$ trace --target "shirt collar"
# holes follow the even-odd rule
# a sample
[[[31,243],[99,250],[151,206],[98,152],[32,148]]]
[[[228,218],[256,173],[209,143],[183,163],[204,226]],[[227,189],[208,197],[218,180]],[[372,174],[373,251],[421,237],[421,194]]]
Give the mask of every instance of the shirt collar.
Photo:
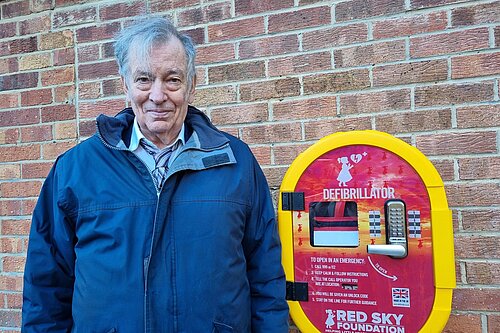
[[[152,142],[145,137],[141,131],[137,120],[137,117],[134,117],[133,127],[132,132],[129,148],[129,150],[133,152],[134,151],[139,147],[140,140],[143,139],[147,141],[149,143],[154,145],[155,146]],[[183,145],[185,144],[184,131],[185,133],[185,127],[184,123],[183,123],[180,131],[178,136],[171,145],[168,146],[164,148],[167,148],[172,147],[180,141],[180,144]]]

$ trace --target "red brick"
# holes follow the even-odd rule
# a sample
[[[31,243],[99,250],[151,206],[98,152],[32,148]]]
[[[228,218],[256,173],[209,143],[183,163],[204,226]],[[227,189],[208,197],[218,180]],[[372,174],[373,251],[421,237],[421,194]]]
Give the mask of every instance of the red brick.
[[[21,201],[16,199],[17,200],[4,200],[0,201],[0,216],[17,216],[22,215],[22,203]]]
[[[1,7],[2,15],[2,19],[9,18],[11,18],[19,16],[30,15],[29,1],[23,0],[20,1],[14,2],[2,5]]]
[[[8,129],[0,129],[0,144],[17,144],[19,141],[19,129],[17,128],[10,128]],[[0,174],[1,176],[1,171],[2,169],[0,167]]]
[[[399,90],[388,90],[370,93],[359,93],[340,96],[340,113],[345,115],[349,114],[372,113],[397,110],[408,110],[411,108],[410,91],[409,89],[403,89]]]
[[[279,146],[274,146],[273,149],[274,163],[277,165],[290,165],[294,161],[296,157],[307,149],[311,145],[307,144],[297,144],[299,145]]]
[[[16,22],[9,22],[7,23],[0,23],[0,39],[2,39],[12,37],[16,35]]]
[[[267,103],[258,103],[256,104],[234,105],[233,106],[221,107],[212,109],[210,116],[213,123],[217,125],[239,124],[250,123],[257,123],[269,120],[268,119],[268,108]]]
[[[196,91],[195,100],[194,105],[201,107],[213,105],[220,105],[229,103],[236,102],[237,98],[235,88],[231,86],[223,86],[219,87],[213,87],[201,88]]]
[[[311,98],[303,100],[299,100],[273,103],[273,120],[308,119],[312,119],[320,117],[331,117],[336,116],[337,112],[336,107],[336,96],[329,96],[327,97]]]
[[[389,62],[401,61],[405,59],[405,43],[402,39],[397,41],[374,43],[373,44],[339,49],[334,51],[335,68],[344,67],[354,67],[366,65],[379,64]]]
[[[114,41],[110,42],[108,42],[100,44],[100,45],[102,52],[101,52],[102,54],[101,59],[112,58],[114,58]],[[197,55],[198,57],[198,54]]]
[[[273,33],[307,28],[324,25],[329,25],[331,22],[331,10],[329,6],[324,6],[322,7],[318,7],[298,10],[291,12],[270,15],[268,21],[268,29],[269,33]]]
[[[35,162],[33,163],[26,163],[22,164],[22,178],[25,179],[40,178],[46,178],[52,166],[52,162]]]
[[[465,210],[461,212],[462,216],[462,226],[465,231],[496,231],[500,226],[500,210]]]
[[[271,56],[297,52],[299,47],[299,44],[297,35],[285,35],[281,36],[276,36],[250,40],[244,40],[240,42],[239,55],[241,59],[257,58],[258,57]]]
[[[236,16],[253,14],[272,11],[280,9],[289,8],[294,6],[294,0],[235,0],[235,10]]]
[[[0,146],[0,162],[11,162],[27,160],[36,160],[40,158],[40,149],[39,145],[19,145],[17,146]]]
[[[280,142],[300,141],[302,138],[302,134],[301,127],[300,123],[285,123],[281,124],[261,125],[257,126],[245,127],[242,130],[242,140],[249,144],[266,144]]]
[[[23,301],[23,297],[22,293],[8,293],[7,295],[6,293],[6,298],[7,308],[10,309],[21,309],[22,307]]]
[[[41,118],[43,123],[53,122],[74,119],[76,118],[76,110],[74,105],[66,104],[57,105],[47,106],[41,108]]]
[[[232,43],[226,43],[224,44],[211,45],[205,46],[205,45],[197,47],[197,51],[196,60],[197,64],[211,64],[228,61],[235,59],[235,45]]]
[[[74,67],[72,66],[65,67],[57,67],[57,68],[41,72],[41,81],[43,86],[57,85],[67,83],[73,82],[75,78]]]
[[[31,12],[35,13],[40,12],[51,9],[54,9],[53,2],[52,0],[32,0],[30,4],[30,8]]]
[[[79,80],[91,80],[103,78],[113,76],[118,76],[118,67],[116,61],[112,60],[113,61],[108,61],[96,63],[79,65],[78,69],[79,73]]]
[[[80,83],[79,86],[79,96],[80,100],[96,99],[100,97],[102,97],[101,90],[101,86],[100,82],[86,82],[84,83]]]
[[[4,74],[17,72],[19,69],[19,65],[17,57],[9,57],[11,58],[6,58],[0,59],[0,74]]]
[[[325,48],[331,48],[337,46],[353,44],[359,42],[363,42],[368,40],[368,30],[366,24],[362,23],[358,23],[345,26],[336,27],[312,31],[307,31],[303,33],[303,50],[311,50]]]
[[[398,133],[408,133],[424,131],[450,129],[451,127],[451,109],[440,109],[438,110],[429,110],[414,112],[408,112],[386,115],[380,115],[375,118],[377,131],[378,130],[393,134]]]
[[[487,323],[489,330],[495,332],[499,330],[500,328],[500,315],[491,313],[493,314],[488,314],[487,319]]]
[[[200,1],[201,0],[151,0],[150,3],[150,8],[151,12],[158,12],[172,10],[182,7],[187,7],[195,5],[199,5]]]
[[[486,262],[466,262],[467,278],[467,282],[470,284],[475,284],[496,285],[500,284],[500,264],[492,262],[484,263]]]
[[[0,165],[0,180],[8,180],[20,178],[21,174],[21,165],[19,164],[4,164]]]
[[[89,62],[99,60],[100,56],[99,55],[99,44],[89,44],[91,45],[79,46],[77,50],[77,55],[79,63]]]
[[[460,314],[452,313],[449,318],[445,328],[444,327],[443,333],[482,333],[481,326],[481,316],[478,314]]]
[[[19,97],[18,99],[19,94],[17,93],[3,93],[1,94],[0,95],[0,109],[13,108],[19,106]],[[2,123],[0,120],[0,124]]]
[[[5,309],[7,310],[0,310],[0,321],[3,327],[19,327],[21,324],[21,311],[17,311],[9,309]]]
[[[51,32],[39,35],[39,50],[49,50],[61,48],[65,48],[73,46],[74,42],[73,32],[70,30],[62,30],[64,31]]]
[[[30,73],[22,73],[7,75],[0,76],[0,91],[23,89],[36,87],[38,83],[38,73],[32,72]]]
[[[405,36],[409,36],[423,33],[427,33],[436,31],[445,30],[447,26],[447,13],[443,10],[438,12],[434,12],[418,15],[401,17],[374,22],[373,27],[373,34],[374,38],[378,39]]]
[[[15,219],[11,220],[5,220],[1,221],[1,231],[2,235],[25,236],[29,234],[31,221],[29,220],[24,220]]]
[[[113,37],[120,29],[120,22],[114,22],[112,23],[106,24],[98,26],[92,26],[80,28],[76,31],[76,36],[78,43],[84,43],[103,40],[104,39],[109,39]]]
[[[484,258],[482,259],[499,258],[500,256],[500,248],[498,245],[497,238],[493,236],[485,236],[455,235],[455,253],[457,258]]]
[[[496,152],[496,132],[491,131],[487,132],[482,131],[480,132],[475,132],[436,134],[417,136],[416,139],[417,148],[421,150],[426,155],[442,155],[455,154],[492,153]]]
[[[22,200],[21,202],[22,206],[21,213],[17,215],[32,215],[37,202],[37,200],[35,197],[34,199],[30,199]]]
[[[454,170],[454,164],[453,160],[431,160],[431,161],[433,165],[436,169],[441,177],[443,181],[451,181],[455,179]]]
[[[118,99],[98,100],[100,101],[80,103],[79,108],[80,118],[94,118],[101,114],[111,115],[115,115],[125,107],[125,102],[123,98]]]
[[[58,86],[54,88],[54,102],[57,103],[63,103],[74,104],[75,94],[75,86],[73,85],[70,85],[66,86]]]
[[[51,27],[51,21],[50,14],[44,14],[44,15],[20,21],[19,24],[19,31],[21,35],[27,35],[31,34],[48,32]]]
[[[64,141],[60,141],[51,143],[44,144],[42,145],[43,157],[46,160],[54,160],[60,155],[76,145],[76,141],[70,141],[62,142]]]
[[[43,125],[41,126],[37,126],[23,127],[21,130],[21,142],[25,143],[30,142],[38,142],[51,140],[53,139],[52,130],[52,125]]]
[[[492,82],[481,82],[479,83],[449,84],[444,84],[421,87],[417,87],[415,90],[415,105],[418,107],[424,107],[438,105],[457,104],[488,101],[492,100],[494,94]]]
[[[48,88],[50,89],[38,89],[34,90],[24,91],[21,94],[21,105],[24,106],[32,106],[39,105],[48,104],[52,103],[52,89]]]
[[[464,0],[410,0],[411,4],[411,8],[414,9],[430,7],[435,7],[443,5],[455,3],[464,2]]]
[[[465,289],[459,288],[454,291],[452,304],[454,305],[454,309],[461,311],[500,311],[500,304],[497,299],[500,299],[500,289],[482,288],[469,288]],[[479,243],[477,247],[482,247]]]
[[[260,35],[265,33],[264,22],[264,17],[256,17],[254,18],[244,19],[233,21],[226,23],[210,25],[208,27],[208,41],[213,42],[218,41],[222,41],[234,39],[239,39],[244,37],[248,37]]]
[[[23,252],[23,239],[16,237],[4,237],[0,238],[0,252],[3,253],[19,253]],[[6,184],[1,184],[4,185]]]
[[[458,160],[459,170],[460,179],[465,180],[487,179],[496,178],[500,178],[500,157],[477,157],[473,158],[463,158]]]
[[[447,79],[448,71],[447,61],[444,59],[442,60],[432,60],[417,62],[405,63],[390,65],[378,66],[373,69],[373,86],[389,86],[413,83],[442,81]]]
[[[19,272],[19,273],[23,272],[25,264],[25,257],[15,256],[5,256],[2,258],[2,262],[3,272]]]
[[[38,108],[25,108],[12,111],[0,111],[1,116],[0,121],[0,127],[26,125],[40,123],[40,114]]]
[[[410,56],[413,58],[424,57],[454,53],[459,52],[476,50],[488,48],[489,44],[489,33],[487,28],[478,28],[476,29],[466,30],[450,33],[431,35],[420,37],[410,38]]]
[[[122,95],[124,94],[123,87],[121,79],[113,79],[109,80],[106,80],[102,82],[102,86],[103,94],[104,97]]]
[[[305,76],[303,80],[304,94],[312,94],[330,92],[335,92],[361,89],[370,87],[370,82],[368,70],[362,69],[356,70],[346,71],[312,75]]]
[[[271,163],[271,148],[268,146],[254,146],[250,147],[252,152],[260,165],[270,165]]]
[[[463,56],[453,57],[451,66],[452,70],[452,78],[454,79],[483,76],[494,75],[500,74],[500,51],[495,53],[478,54],[467,56]]]
[[[217,3],[201,7],[190,8],[182,11],[178,12],[178,26],[191,26],[210,23],[213,22],[220,21],[231,18],[231,2],[224,2],[222,3]]]
[[[75,139],[77,138],[77,125],[75,122],[71,121],[69,122],[59,122],[54,125],[54,139],[58,140]]]
[[[495,1],[486,4],[482,4],[473,6],[454,8],[451,13],[451,18],[452,26],[463,26],[476,25],[500,22],[500,2]]]
[[[101,20],[111,20],[126,17],[142,15],[146,13],[146,4],[141,1],[137,1],[130,3],[118,3],[106,6],[100,7],[99,11],[99,15]]]
[[[240,84],[240,97],[241,101],[251,101],[266,100],[274,98],[279,98],[293,96],[298,96],[300,93],[300,84],[298,78],[284,78],[286,79],[281,79],[244,84]]]
[[[19,128],[8,128],[4,129],[0,129],[0,144],[17,144],[19,141]]]
[[[447,185],[446,190],[450,207],[451,206],[461,206],[465,207],[482,206],[500,205],[500,185],[493,183],[472,184],[470,183],[460,183],[452,185]],[[464,253],[464,257],[467,257],[467,251],[456,243],[456,249],[459,248]],[[485,249],[482,255],[488,255]]]
[[[405,0],[352,0],[339,3],[335,6],[335,15],[337,21],[346,21],[355,19],[368,18],[384,15],[400,13],[405,11]]]
[[[96,8],[92,7],[85,8],[76,10],[71,10],[59,12],[54,13],[53,20],[53,27],[57,28],[85,23],[95,22],[97,18],[97,13]]]
[[[37,37],[29,37],[23,38],[16,39],[6,42],[0,44],[0,51],[0,56],[5,55],[22,54],[27,53],[34,52],[38,50],[37,41]]]
[[[495,45],[496,47],[500,47],[500,26],[496,26],[498,27],[495,27],[494,32]]]
[[[79,138],[85,137],[89,137],[90,136],[96,132],[96,127],[95,120],[93,119],[91,120],[85,120],[80,122],[78,127],[79,133],[78,131]]]
[[[278,58],[269,59],[268,68],[269,76],[285,76],[291,74],[295,74],[321,71],[331,69],[332,65],[330,52],[317,52],[319,53],[303,54],[295,56],[289,56]]]
[[[54,66],[62,66],[72,64],[74,64],[75,60],[75,56],[74,49],[72,48],[65,48],[67,49],[62,49],[54,50],[53,53],[53,62]]]
[[[38,195],[41,188],[42,182],[40,181],[24,181],[20,182],[9,182],[0,184],[0,190],[2,194],[2,198],[30,197],[33,197]]]
[[[484,105],[464,107],[457,108],[457,124],[458,128],[465,128],[488,127],[496,127],[500,126],[500,104],[495,104],[493,105]]]
[[[0,278],[0,288],[3,290],[18,291],[22,291],[23,281],[23,277],[21,276],[15,276],[1,275]]]
[[[282,182],[284,174],[285,174],[288,168],[289,167],[271,167],[265,168],[264,166],[263,171],[265,176],[267,180],[270,187],[271,188],[279,188]]]
[[[256,61],[252,62],[248,62],[236,63],[218,66],[208,67],[208,78],[210,83],[215,83],[237,81],[243,81],[266,77],[265,76],[265,65],[264,61]]]
[[[199,28],[194,28],[181,30],[181,34],[182,33],[190,37],[195,45],[205,44],[205,30],[204,26]]]
[[[354,130],[363,130],[372,129],[370,117],[361,117],[359,118],[337,118],[330,120],[326,120],[306,122],[304,125],[305,131],[305,140],[316,140],[321,138],[327,135],[337,132],[349,131]]]

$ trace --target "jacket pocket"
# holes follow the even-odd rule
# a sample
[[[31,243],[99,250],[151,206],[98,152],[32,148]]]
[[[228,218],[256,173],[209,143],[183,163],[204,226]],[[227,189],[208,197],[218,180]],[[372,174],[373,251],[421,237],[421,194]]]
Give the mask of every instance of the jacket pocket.
[[[214,322],[213,325],[214,325],[212,333],[233,333],[233,328],[230,326],[222,323]]]

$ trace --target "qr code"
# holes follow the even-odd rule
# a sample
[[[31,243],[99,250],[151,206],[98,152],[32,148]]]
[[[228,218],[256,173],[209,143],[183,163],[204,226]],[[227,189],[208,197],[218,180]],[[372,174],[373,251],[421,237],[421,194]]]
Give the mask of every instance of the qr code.
[[[392,305],[395,307],[410,307],[410,292],[409,288],[392,288]]]

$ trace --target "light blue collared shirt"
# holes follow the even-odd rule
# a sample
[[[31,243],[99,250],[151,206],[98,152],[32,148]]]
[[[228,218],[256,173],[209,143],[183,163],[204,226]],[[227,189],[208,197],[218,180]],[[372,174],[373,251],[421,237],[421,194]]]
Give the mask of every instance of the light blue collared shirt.
[[[139,125],[137,121],[137,116],[134,119],[133,127],[129,149],[131,151],[142,161],[144,162],[148,169],[152,172],[155,168],[155,162],[154,157],[147,152],[140,144],[140,140],[144,140],[155,147],[157,147],[153,143],[144,136],[140,129]],[[185,130],[184,124],[183,124],[176,140],[170,145],[162,149],[169,149],[174,147],[170,158],[168,162],[168,168],[171,164],[176,157],[179,151],[179,148],[185,144],[184,134]]]

